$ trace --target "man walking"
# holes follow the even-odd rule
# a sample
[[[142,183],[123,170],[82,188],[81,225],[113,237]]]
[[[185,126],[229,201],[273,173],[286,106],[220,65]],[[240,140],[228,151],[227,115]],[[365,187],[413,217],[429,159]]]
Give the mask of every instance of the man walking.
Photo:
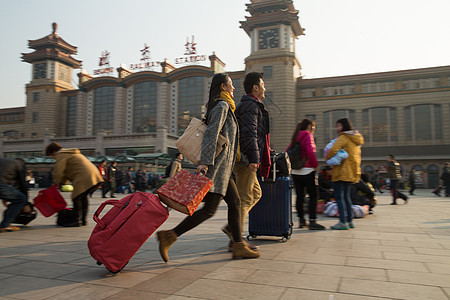
[[[240,162],[235,165],[234,170],[236,177],[236,183],[241,200],[240,211],[240,224],[242,233],[247,215],[252,208],[260,199],[262,195],[261,189],[257,177],[257,172],[259,169],[261,177],[268,177],[271,163],[270,156],[269,123],[269,114],[261,101],[265,98],[265,88],[261,73],[253,72],[246,75],[244,82],[245,93],[236,109],[235,114],[238,121],[240,138],[239,139],[241,157]],[[227,234],[230,232],[228,226],[222,229]],[[253,250],[257,250],[256,246],[249,244],[249,247]]]
[[[400,170],[400,165],[398,161],[394,160],[394,156],[391,154],[386,155],[386,159],[388,162],[388,177],[390,180],[390,189],[393,197],[393,201],[390,205],[397,205],[396,200],[397,198],[401,198],[403,199],[405,204],[407,203],[408,199],[408,197],[399,191],[399,181],[401,180],[402,176]]]
[[[98,166],[99,171],[104,181],[102,188],[102,198],[107,198],[106,195],[110,188],[109,182],[108,173],[106,166],[106,161],[103,160]]]
[[[19,227],[9,226],[15,219],[27,201],[28,195],[28,186],[25,180],[25,166],[23,161],[3,158],[0,158],[0,197],[4,202],[8,202],[10,203],[4,213],[4,217],[0,225],[0,231],[15,231],[20,229]]]
[[[117,180],[116,181],[117,166],[117,162],[115,161],[113,161],[109,167],[108,170],[108,176],[110,184],[110,196],[111,198],[115,198],[114,194],[116,190],[117,186],[116,184]]]

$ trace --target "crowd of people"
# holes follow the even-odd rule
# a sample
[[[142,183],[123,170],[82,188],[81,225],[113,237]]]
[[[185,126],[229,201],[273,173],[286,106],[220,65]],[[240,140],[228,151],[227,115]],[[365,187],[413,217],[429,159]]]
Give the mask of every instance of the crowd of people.
[[[258,247],[246,241],[243,237],[244,225],[249,212],[261,198],[263,192],[259,183],[258,177],[268,177],[272,162],[269,131],[269,114],[263,103],[266,91],[261,73],[251,72],[245,77],[244,86],[245,94],[237,106],[234,101],[234,85],[228,74],[214,74],[210,88],[205,119],[207,126],[203,139],[200,163],[197,168],[197,174],[203,173],[214,183],[203,200],[204,205],[172,229],[157,232],[160,254],[165,262],[169,261],[169,249],[180,236],[193,229],[214,215],[221,201],[225,201],[228,207],[228,223],[221,229],[230,239],[228,246],[234,258],[256,258],[260,256]],[[300,228],[306,227],[310,230],[323,230],[327,228],[317,222],[317,203],[319,199],[325,202],[336,201],[339,213],[339,222],[330,228],[336,230],[347,230],[354,227],[352,205],[368,206],[372,213],[376,203],[375,189],[382,193],[379,183],[380,173],[361,174],[361,147],[364,143],[363,136],[355,129],[348,117],[336,121],[336,138],[327,145],[325,159],[329,165],[319,170],[314,137],[316,123],[312,120],[304,119],[295,127],[288,150],[296,147],[300,148],[302,166],[292,170],[291,174],[297,195],[296,206]],[[87,225],[88,197],[99,188],[104,199],[109,192],[112,199],[116,193],[128,193],[151,190],[156,187],[162,178],[144,170],[129,168],[121,171],[116,161],[109,164],[104,161],[95,167],[78,149],[66,149],[55,142],[46,147],[46,155],[54,158],[53,182],[59,186],[71,182],[74,188],[72,195],[73,209],[76,213],[79,227]],[[0,158],[0,198],[9,203],[0,226],[1,231],[17,230],[11,224],[26,202],[29,183],[25,181],[26,173],[23,161]],[[390,153],[386,158],[388,166],[387,176],[392,197],[391,205],[396,205],[399,197],[407,204],[409,198],[399,191],[399,184],[402,178],[399,162]],[[167,167],[165,177],[173,177],[182,168],[183,154],[177,153],[175,160]],[[446,188],[446,196],[450,193],[450,167],[447,163],[441,178]],[[219,133],[229,141],[217,156],[216,149]],[[410,195],[414,194],[415,183],[410,181]],[[308,209],[304,209],[307,201]]]

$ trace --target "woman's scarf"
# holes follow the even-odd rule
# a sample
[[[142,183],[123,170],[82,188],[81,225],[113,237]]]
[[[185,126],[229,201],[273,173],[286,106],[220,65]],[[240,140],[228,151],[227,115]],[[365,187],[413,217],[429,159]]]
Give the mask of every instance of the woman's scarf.
[[[229,93],[225,91],[221,91],[220,94],[220,98],[226,100],[226,101],[229,105],[233,112],[236,110],[236,106],[234,101]]]

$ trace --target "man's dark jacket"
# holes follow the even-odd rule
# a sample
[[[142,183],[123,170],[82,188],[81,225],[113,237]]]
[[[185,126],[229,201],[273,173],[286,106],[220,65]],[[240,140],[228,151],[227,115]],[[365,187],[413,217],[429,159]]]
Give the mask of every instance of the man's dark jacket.
[[[261,160],[265,145],[266,136],[269,132],[269,113],[264,107],[264,105],[256,99],[248,95],[244,95],[241,100],[236,109],[235,114],[238,121],[240,137],[239,139],[240,147],[240,152],[248,158],[249,163],[261,163]]]
[[[15,187],[26,196],[28,195],[28,188],[27,184],[25,180],[25,166],[23,162],[18,160],[8,159],[4,158],[0,158],[0,182],[5,184],[10,185]]]

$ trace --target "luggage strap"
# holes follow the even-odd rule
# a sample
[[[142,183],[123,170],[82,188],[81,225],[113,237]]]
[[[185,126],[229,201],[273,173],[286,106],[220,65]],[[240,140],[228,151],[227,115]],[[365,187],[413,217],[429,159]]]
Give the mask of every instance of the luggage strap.
[[[100,213],[102,212],[106,205],[110,205],[117,206],[117,204],[121,201],[117,200],[107,200],[101,204],[94,214],[93,219],[93,220],[103,228],[105,228],[105,225],[99,217]]]

